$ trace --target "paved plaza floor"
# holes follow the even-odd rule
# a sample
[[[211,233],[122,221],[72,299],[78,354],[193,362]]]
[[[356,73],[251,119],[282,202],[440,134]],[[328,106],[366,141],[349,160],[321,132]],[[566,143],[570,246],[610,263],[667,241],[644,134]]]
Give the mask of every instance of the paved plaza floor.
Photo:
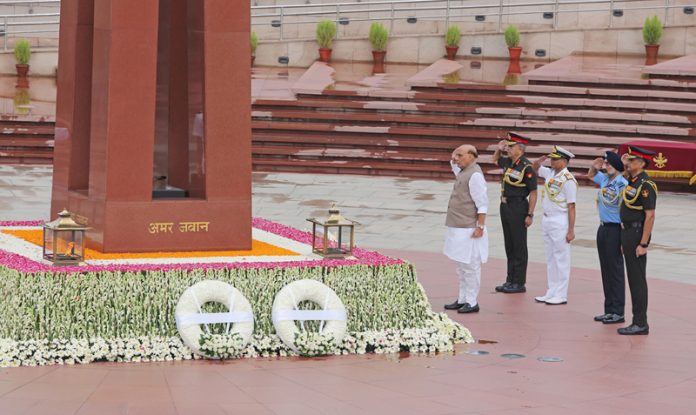
[[[532,299],[545,291],[545,268],[540,223],[535,223],[529,232],[530,262],[527,294],[496,294],[492,288],[503,280],[505,267],[502,236],[497,209],[498,185],[489,184],[491,207],[488,219],[492,258],[483,270],[480,313],[472,315],[449,314],[471,330],[478,343],[458,346],[455,353],[434,356],[396,355],[373,355],[320,358],[247,359],[225,362],[206,361],[138,364],[92,364],[83,366],[0,369],[0,414],[411,414],[693,414],[696,407],[696,356],[693,352],[696,343],[695,280],[691,262],[696,255],[694,210],[696,195],[659,194],[655,233],[648,260],[651,335],[633,337],[617,336],[614,326],[592,322],[592,316],[601,313],[603,300],[594,239],[597,222],[593,188],[579,189],[577,239],[573,244],[573,262],[568,305],[558,306],[537,305]],[[445,210],[452,182],[376,177],[254,173],[254,215],[306,230],[305,218],[322,214],[335,201],[346,216],[359,221],[358,244],[412,261],[434,309],[440,312],[444,303],[453,301],[457,289],[452,264],[441,253]],[[0,166],[0,216],[3,220],[48,219],[51,173],[48,167]],[[523,355],[519,360],[502,357],[507,352]],[[542,357],[560,358],[561,362],[541,362]],[[471,354],[480,349],[488,355]]]

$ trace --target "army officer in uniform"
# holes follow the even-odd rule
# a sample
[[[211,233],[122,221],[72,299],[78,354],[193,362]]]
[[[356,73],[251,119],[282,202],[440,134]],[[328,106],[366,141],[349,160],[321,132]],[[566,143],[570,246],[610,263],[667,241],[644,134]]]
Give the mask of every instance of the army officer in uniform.
[[[534,211],[537,199],[537,177],[530,162],[525,156],[525,150],[531,139],[515,133],[509,132],[507,140],[502,140],[498,145],[493,157],[493,162],[503,169],[503,176],[501,186],[501,198],[500,213],[503,231],[507,261],[507,274],[505,283],[495,288],[496,292],[513,293],[522,293],[526,291],[526,275],[528,260],[527,237],[527,228],[532,225]],[[503,152],[508,154],[502,157]]]
[[[622,224],[621,243],[627,272],[627,277],[633,305],[632,309],[633,315],[632,325],[618,329],[618,333],[624,335],[646,335],[650,332],[647,320],[648,290],[646,276],[647,254],[655,219],[655,213],[657,194],[657,187],[644,170],[649,164],[655,153],[645,149],[631,146],[628,153],[625,157],[625,164],[628,175],[628,184],[622,194],[622,201],[620,211],[620,216]]]

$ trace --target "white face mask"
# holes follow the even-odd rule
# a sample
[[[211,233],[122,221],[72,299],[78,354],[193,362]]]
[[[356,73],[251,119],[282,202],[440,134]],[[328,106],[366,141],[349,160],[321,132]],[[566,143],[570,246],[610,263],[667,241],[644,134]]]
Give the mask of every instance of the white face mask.
[[[450,160],[450,164],[453,172],[455,175],[459,174],[460,171],[461,173],[461,168],[452,160]]]

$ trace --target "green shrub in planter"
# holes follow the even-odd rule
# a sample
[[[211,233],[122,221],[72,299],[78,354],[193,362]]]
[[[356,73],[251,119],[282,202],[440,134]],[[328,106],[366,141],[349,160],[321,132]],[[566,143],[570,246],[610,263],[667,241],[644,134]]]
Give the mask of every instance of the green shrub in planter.
[[[451,47],[458,47],[461,39],[461,32],[458,26],[453,25],[448,27],[445,37],[446,46]]]
[[[16,59],[16,63],[20,65],[27,65],[31,57],[31,47],[28,41],[24,39],[21,39],[16,42],[14,49],[14,54]]]
[[[368,37],[374,51],[385,51],[389,35],[387,30],[381,22],[373,22],[370,27]]]
[[[328,49],[332,48],[332,44],[335,38],[336,32],[336,25],[333,21],[327,20],[318,22],[316,29],[316,38],[320,48],[324,48]]]
[[[663,27],[661,22],[657,15],[650,17],[646,17],[643,28],[643,35],[644,43],[648,45],[658,45],[663,33]]]
[[[253,55],[255,55],[258,43],[258,38],[256,33],[252,31],[250,35],[250,39],[251,53]]]
[[[508,47],[511,48],[518,47],[520,42],[520,35],[519,31],[516,26],[512,25],[508,25],[504,33],[505,41]]]

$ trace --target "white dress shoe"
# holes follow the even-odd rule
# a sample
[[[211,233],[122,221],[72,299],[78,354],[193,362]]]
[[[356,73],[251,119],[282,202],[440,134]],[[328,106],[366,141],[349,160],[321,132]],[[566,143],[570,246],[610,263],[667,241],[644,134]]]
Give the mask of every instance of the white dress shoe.
[[[543,295],[545,296],[539,296],[535,297],[535,300],[536,302],[545,303],[547,299],[547,296]]]
[[[545,303],[548,305],[558,305],[565,304],[567,303],[567,299],[563,298],[556,297],[552,298],[546,299]]]

